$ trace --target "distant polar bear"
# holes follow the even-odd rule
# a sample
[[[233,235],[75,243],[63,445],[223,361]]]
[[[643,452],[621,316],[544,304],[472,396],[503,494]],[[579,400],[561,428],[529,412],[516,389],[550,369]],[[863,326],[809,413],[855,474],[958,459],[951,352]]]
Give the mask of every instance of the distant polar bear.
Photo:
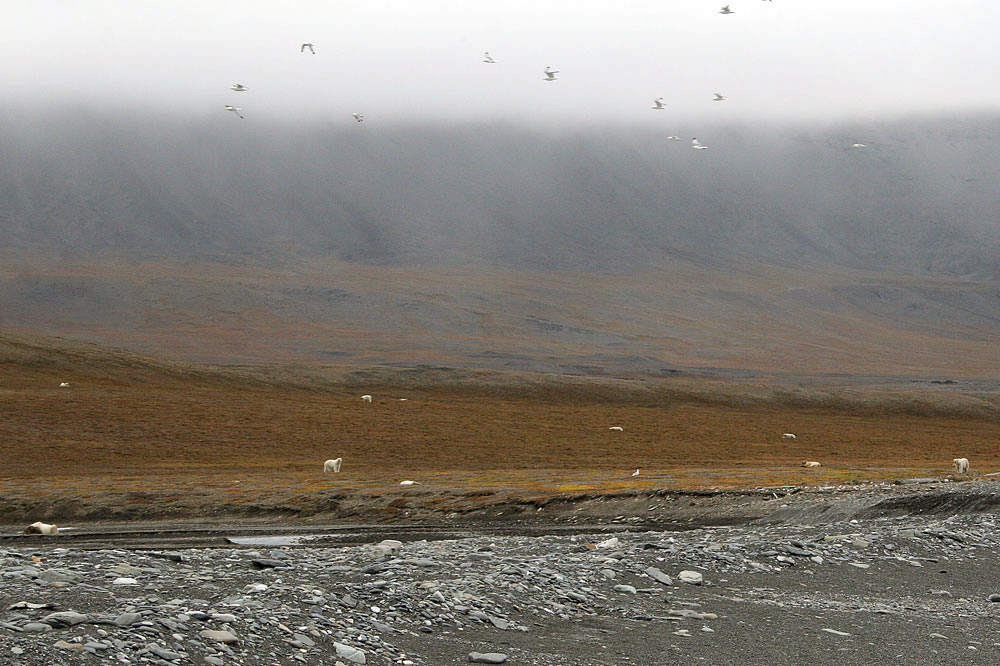
[[[324,473],[340,472],[342,463],[342,458],[338,458],[325,461],[324,466]]]
[[[788,439],[792,440],[796,439],[796,435],[793,433],[785,433],[781,435],[783,439]]]
[[[372,401],[372,396],[368,394],[366,394],[361,396],[362,401],[367,403],[371,403]]]
[[[956,458],[952,460],[957,474],[968,474],[970,465],[968,458]]]
[[[609,430],[614,431],[623,432],[623,427],[619,426],[612,426],[608,428]]]
[[[58,534],[59,529],[56,525],[43,523],[39,521],[27,526],[22,532],[26,534],[36,534],[51,535]]]
[[[801,464],[802,467],[811,468],[816,468],[821,467],[821,463],[816,461],[803,461]]]

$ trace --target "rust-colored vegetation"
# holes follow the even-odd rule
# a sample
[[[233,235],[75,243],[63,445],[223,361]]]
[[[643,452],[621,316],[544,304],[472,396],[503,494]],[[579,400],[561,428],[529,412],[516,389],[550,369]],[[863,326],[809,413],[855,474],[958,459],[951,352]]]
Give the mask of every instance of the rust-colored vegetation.
[[[772,484],[826,484],[950,473],[952,457],[969,457],[975,474],[1000,470],[1000,424],[990,410],[946,416],[947,409],[900,407],[898,397],[834,400],[829,408],[778,397],[740,401],[727,398],[711,402],[712,385],[663,380],[644,392],[612,395],[607,381],[592,383],[511,375],[502,391],[503,376],[491,375],[490,385],[415,384],[381,379],[361,389],[349,382],[314,385],[179,365],[174,373],[161,373],[142,365],[120,367],[120,382],[94,372],[86,362],[51,369],[7,360],[0,368],[0,497],[73,498],[94,502],[96,497],[120,494],[128,503],[182,503],[196,497],[199,507],[263,500],[300,504],[295,498],[340,495],[384,496],[390,508],[405,509],[404,496],[429,498],[442,492],[468,507],[489,503],[494,493],[540,499],[554,495],[672,489],[744,488]],[[344,457],[342,473],[323,475],[323,460]],[[821,469],[802,469],[802,460],[822,461]],[[416,479],[422,485],[399,488],[401,479]],[[362,392],[375,395],[372,405],[359,400]],[[797,433],[796,440],[782,440],[784,431]],[[609,425],[623,425],[624,432],[609,431]]]

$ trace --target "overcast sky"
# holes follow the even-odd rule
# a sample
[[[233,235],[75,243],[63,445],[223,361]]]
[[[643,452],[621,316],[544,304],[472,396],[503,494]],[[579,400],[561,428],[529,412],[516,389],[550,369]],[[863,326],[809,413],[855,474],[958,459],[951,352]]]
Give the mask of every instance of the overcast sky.
[[[898,113],[1000,109],[997,36],[1000,32],[1000,3],[963,0],[731,0],[732,15],[718,13],[725,0],[492,0],[26,0],[3,2],[4,39],[0,40],[0,88],[7,103],[148,110],[184,117],[215,116],[221,121],[239,121],[221,107],[235,103],[249,119],[304,118],[348,123],[352,112],[365,113],[369,123],[421,119],[580,123],[669,123],[671,118],[762,119],[836,120]],[[546,65],[560,71],[557,82],[542,81]],[[669,110],[652,111],[652,99],[663,96]],[[303,41],[315,43],[316,55],[299,51]],[[237,81],[250,89],[243,94],[228,90]],[[716,91],[729,97],[724,103],[711,101]],[[487,49],[498,63],[481,62]]]

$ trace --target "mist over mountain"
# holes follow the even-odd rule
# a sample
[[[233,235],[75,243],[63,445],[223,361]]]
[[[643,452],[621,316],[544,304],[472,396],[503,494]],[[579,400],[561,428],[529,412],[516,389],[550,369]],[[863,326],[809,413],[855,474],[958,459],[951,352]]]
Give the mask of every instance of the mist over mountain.
[[[633,127],[476,125],[276,124],[220,112],[218,117],[193,120],[77,113],[9,113],[0,133],[0,327],[74,337],[187,359],[216,362],[306,362],[430,364],[573,373],[661,373],[692,366],[779,371],[1000,376],[1000,206],[1000,116],[913,117],[832,126],[674,125]],[[690,137],[697,136],[708,150],[692,151]]]
[[[712,258],[830,263],[855,268],[890,269],[991,278],[1000,275],[1000,214],[995,199],[1000,187],[1000,118],[991,116],[911,119],[825,127],[727,126],[640,128],[525,129],[509,125],[443,127],[358,124],[352,126],[271,124],[231,117],[184,122],[155,117],[82,115],[14,115],[0,130],[0,231],[6,251],[45,250],[72,254],[106,252],[139,257],[249,257],[270,262],[307,254],[375,264],[472,263],[525,268],[630,270],[658,265],[677,252]],[[696,134],[709,150],[691,151],[690,136]]]

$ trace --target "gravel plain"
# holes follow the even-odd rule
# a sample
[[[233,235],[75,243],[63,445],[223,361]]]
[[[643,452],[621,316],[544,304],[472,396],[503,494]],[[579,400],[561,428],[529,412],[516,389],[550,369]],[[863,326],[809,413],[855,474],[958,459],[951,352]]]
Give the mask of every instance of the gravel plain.
[[[527,666],[598,666],[624,664],[979,664],[1000,663],[1000,518],[986,498],[999,496],[994,480],[957,484],[926,484],[917,489],[873,485],[839,494],[821,503],[809,492],[778,498],[768,515],[736,525],[689,524],[690,529],[647,530],[619,514],[603,526],[545,530],[538,523],[524,534],[488,534],[467,524],[425,539],[417,529],[402,539],[383,539],[373,531],[370,543],[332,544],[305,534],[267,536],[261,529],[218,547],[151,549],[135,543],[115,544],[114,531],[104,530],[102,544],[74,547],[62,536],[14,537],[12,527],[0,543],[0,664],[295,665],[506,663]],[[881,495],[888,495],[894,511],[873,511]],[[930,493],[938,510],[927,510]]]

